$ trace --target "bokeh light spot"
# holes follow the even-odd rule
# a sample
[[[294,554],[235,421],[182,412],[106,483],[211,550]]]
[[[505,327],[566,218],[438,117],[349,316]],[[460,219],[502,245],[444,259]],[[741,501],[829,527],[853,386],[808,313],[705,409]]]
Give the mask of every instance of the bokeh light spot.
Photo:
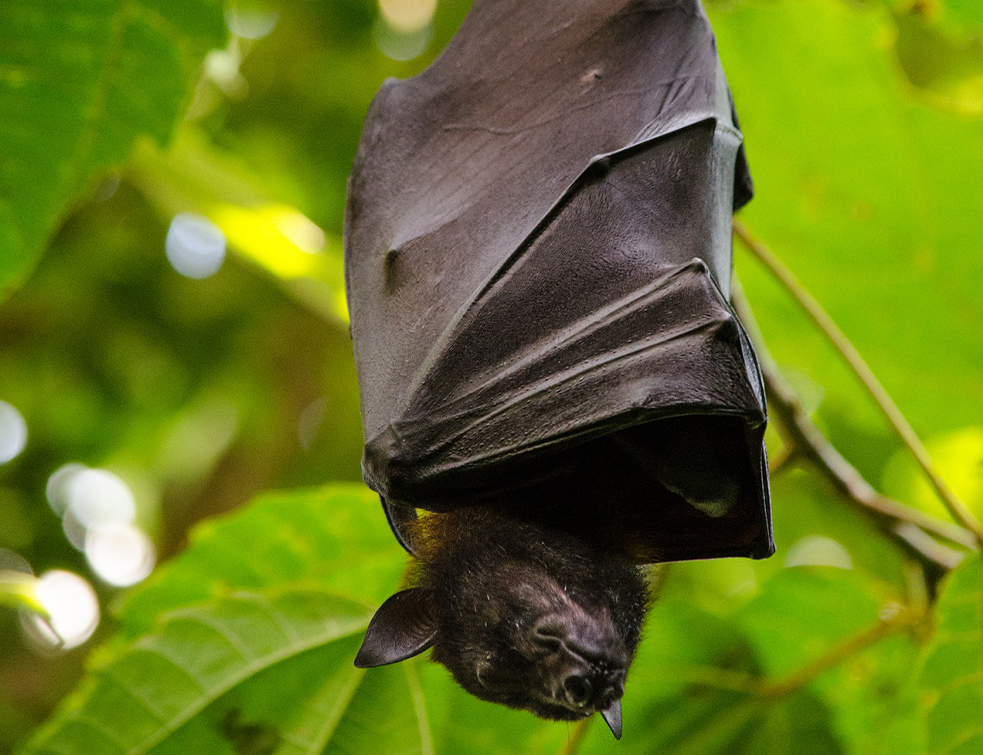
[[[436,0],[378,0],[379,9],[382,17],[391,28],[397,32],[404,34],[411,34],[420,31],[431,24],[436,8]]]
[[[203,216],[192,213],[180,213],[173,218],[165,240],[165,250],[167,258],[176,271],[187,277],[195,279],[204,279],[216,273],[221,267],[225,258],[226,243],[224,235],[220,228]]]
[[[270,8],[268,3],[261,0],[239,0],[227,9],[225,15],[227,26],[231,32],[238,36],[246,39],[255,40],[263,38],[273,31],[279,19],[279,12]]]
[[[375,42],[384,55],[393,60],[400,61],[409,61],[423,54],[426,50],[432,38],[432,26],[428,25],[413,31],[403,31],[392,26],[384,18],[380,18],[374,26],[373,35]]]
[[[12,405],[4,401],[0,401],[0,464],[8,462],[18,456],[26,446],[27,438],[27,427],[26,422],[20,412]]]
[[[71,481],[78,473],[88,469],[85,465],[73,462],[59,467],[48,479],[46,486],[46,496],[51,508],[59,517],[63,516],[68,507],[70,486]]]
[[[70,510],[66,510],[62,519],[62,528],[66,538],[77,551],[84,551],[87,529],[84,525],[80,523]]]
[[[100,578],[111,585],[122,587],[133,585],[145,579],[152,572],[156,559],[154,549],[149,539],[143,531],[130,524],[115,524],[90,530],[86,535],[84,549],[89,564]]]
[[[134,496],[124,481],[113,473],[99,469],[85,469],[72,476],[68,485],[68,510],[80,524],[87,528],[129,523],[133,521],[136,511]]]
[[[792,544],[785,554],[784,567],[807,566],[826,566],[844,569],[853,569],[852,558],[842,544],[828,537],[814,535],[802,538]]]
[[[33,574],[30,564],[20,555],[8,549],[0,548],[0,571],[21,572],[27,574]]]
[[[59,570],[51,570],[40,577],[35,588],[38,600],[48,613],[48,620],[32,614],[22,615],[22,624],[29,637],[41,648],[50,650],[57,649],[65,650],[77,647],[90,638],[99,623],[100,613],[97,596],[90,584],[77,574]]]

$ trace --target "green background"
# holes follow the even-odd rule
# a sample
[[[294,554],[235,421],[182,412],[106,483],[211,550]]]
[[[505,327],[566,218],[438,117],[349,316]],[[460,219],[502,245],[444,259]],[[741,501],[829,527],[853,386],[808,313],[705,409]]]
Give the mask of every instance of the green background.
[[[431,25],[402,44],[421,42],[421,55],[399,63],[381,51],[394,38],[369,0],[230,2],[187,0],[5,0],[0,8],[0,396],[24,414],[30,438],[24,453],[0,468],[0,548],[23,557],[38,574],[57,567],[84,575],[96,587],[105,616],[94,639],[74,651],[39,654],[23,636],[17,612],[0,608],[0,752],[129,753],[505,752],[975,754],[983,752],[983,585],[977,556],[943,580],[938,601],[927,605],[919,569],[810,466],[788,465],[772,480],[778,554],[768,562],[723,561],[673,566],[651,617],[625,700],[625,737],[616,745],[601,725],[583,731],[473,701],[452,685],[442,669],[421,661],[365,674],[349,664],[371,610],[398,585],[403,559],[372,496],[358,483],[361,434],[342,283],[340,239],[346,180],[366,108],[383,79],[421,71],[453,33],[469,3],[439,0]],[[941,472],[978,516],[983,508],[983,10],[971,0],[907,2],[832,0],[719,0],[706,3],[740,117],[758,195],[741,218],[790,267],[854,342],[925,442]],[[946,515],[864,391],[773,278],[740,249],[734,264],[770,350],[817,424],[872,485],[938,517]],[[151,535],[163,563],[145,584],[123,591],[102,583],[66,538],[44,495],[49,475],[70,461],[111,469],[135,491],[138,521]],[[230,254],[219,273],[202,281],[181,277],[163,255],[168,224],[178,211],[204,214],[225,232]],[[326,234],[323,251],[309,255],[289,230],[314,224]],[[229,32],[272,12],[277,23],[257,40]]]

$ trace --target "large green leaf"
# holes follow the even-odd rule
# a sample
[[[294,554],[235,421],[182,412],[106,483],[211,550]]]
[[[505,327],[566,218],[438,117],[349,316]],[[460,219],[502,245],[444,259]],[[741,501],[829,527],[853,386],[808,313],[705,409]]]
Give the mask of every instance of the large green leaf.
[[[837,645],[877,623],[879,603],[870,593],[870,584],[853,571],[831,567],[798,567],[783,570],[770,579],[761,595],[740,611],[739,621],[767,671],[774,676],[781,677],[813,662]]]
[[[24,754],[37,753],[95,755],[207,752],[217,755],[317,754],[327,752],[362,752],[421,753],[430,751],[425,717],[415,703],[415,666],[385,670],[368,675],[352,666],[351,657],[372,612],[365,606],[321,592],[301,591],[272,596],[244,592],[169,614],[159,630],[138,640],[118,657],[98,667],[88,681],[23,750]]]
[[[933,639],[926,649],[920,680],[930,755],[976,755],[983,750],[983,561],[978,556],[969,559],[947,578],[937,605],[937,625]]]
[[[164,142],[187,101],[201,60],[209,48],[221,45],[225,35],[220,0],[6,0],[0,4],[0,156],[0,296],[28,272],[67,205],[76,200],[94,175],[123,161],[136,137],[145,136]]]
[[[445,668],[434,663],[422,665],[422,688],[433,733],[435,752],[441,755],[503,755],[514,752],[529,753],[553,753],[562,751],[562,746],[569,740],[574,724],[545,722],[524,711],[515,710],[481,701],[467,693],[454,682]]]
[[[362,485],[338,484],[324,488],[264,494],[243,511],[203,523],[194,532],[191,545],[180,558],[160,569],[153,578],[132,593],[120,609],[121,635],[132,638],[149,630],[161,612],[237,590],[265,590],[281,585],[310,586],[363,600],[381,601],[396,589],[404,554],[388,530],[377,496]]]
[[[376,497],[360,485],[339,485],[322,489],[265,495],[242,511],[199,527],[187,552],[163,569],[133,594],[120,610],[121,630],[111,644],[97,653],[101,659],[86,682],[27,746],[25,753],[180,753],[192,751],[254,753],[390,752],[395,753],[431,752],[430,736],[415,662],[364,673],[351,664],[372,611],[367,605],[334,595],[338,592],[381,598],[395,588],[402,556],[385,523]]]

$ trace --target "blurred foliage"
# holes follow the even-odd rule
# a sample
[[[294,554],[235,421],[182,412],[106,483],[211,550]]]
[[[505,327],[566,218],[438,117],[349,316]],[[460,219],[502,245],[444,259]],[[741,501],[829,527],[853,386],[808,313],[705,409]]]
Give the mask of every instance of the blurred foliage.
[[[916,565],[812,469],[788,466],[772,480],[778,555],[762,564],[732,560],[674,566],[661,590],[625,697],[625,738],[616,745],[602,728],[547,723],[470,699],[437,667],[417,661],[392,670],[356,671],[349,663],[371,608],[397,586],[403,560],[371,495],[358,484],[361,435],[342,284],[340,241],[346,179],[367,105],[385,77],[418,73],[452,36],[469,0],[439,0],[431,24],[400,35],[370,0],[243,0],[219,2],[5,0],[0,7],[0,304],[0,396],[27,420],[28,446],[0,469],[0,554],[6,585],[30,584],[17,574],[65,569],[90,578],[107,615],[90,644],[71,651],[39,651],[22,631],[16,611],[0,609],[0,752],[177,752],[601,752],[973,755],[981,751],[983,624],[979,557],[970,557],[941,583],[938,601]],[[941,471],[977,515],[983,514],[983,300],[979,177],[983,172],[983,8],[974,0],[706,0],[739,112],[758,193],[743,220],[781,256],[850,336],[928,445]],[[735,265],[770,349],[833,444],[877,487],[938,517],[945,514],[858,384],[775,282],[740,251]],[[45,495],[51,473],[72,461],[113,471],[132,489],[138,524],[150,534],[164,563],[142,586],[122,590],[100,579]],[[195,212],[221,228],[231,253],[217,274],[199,281],[178,275],[164,254],[171,218]]]

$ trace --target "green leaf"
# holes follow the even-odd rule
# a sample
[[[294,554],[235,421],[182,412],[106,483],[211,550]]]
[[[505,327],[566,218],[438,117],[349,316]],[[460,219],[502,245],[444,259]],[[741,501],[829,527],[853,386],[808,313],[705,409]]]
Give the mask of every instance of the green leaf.
[[[434,750],[441,755],[503,755],[507,753],[556,753],[569,740],[573,724],[543,721],[526,712],[484,702],[472,696],[457,685],[444,667],[434,663],[421,664],[422,687],[429,719],[433,730]]]
[[[776,570],[810,538],[821,537],[830,539],[842,546],[854,567],[865,579],[870,580],[870,590],[885,594],[891,590],[899,591],[904,585],[903,551],[888,536],[871,530],[871,520],[811,469],[786,469],[771,481],[773,499],[781,504],[775,506],[773,512],[775,535],[778,552],[767,564]]]
[[[840,643],[877,624],[879,603],[870,592],[870,584],[854,571],[829,567],[797,567],[782,570],[770,579],[761,595],[741,610],[738,619],[768,673],[776,677],[783,677],[811,663]]]
[[[184,107],[205,51],[222,44],[225,36],[220,0],[5,0],[0,6],[0,170],[0,297],[28,273],[67,206],[78,199],[93,176],[124,161],[135,139],[143,135],[163,143]]]
[[[351,664],[372,611],[363,603],[333,593],[340,591],[381,599],[395,588],[403,555],[387,528],[376,497],[361,485],[338,485],[320,489],[268,494],[241,511],[198,527],[188,550],[136,590],[118,611],[122,627],[112,642],[95,654],[100,661],[80,688],[29,743],[24,753],[82,753],[86,755],[194,752],[256,754],[382,751],[396,753],[432,752],[431,738],[415,662],[364,673]]]
[[[842,665],[817,680],[816,689],[834,713],[834,727],[850,753],[857,755],[924,755],[924,734],[918,714],[918,695],[915,687],[913,670],[916,666],[919,647],[911,636],[896,635],[883,640],[875,646],[850,658]]]
[[[189,548],[178,559],[158,570],[146,583],[131,593],[118,612],[122,636],[132,638],[149,630],[159,613],[236,590],[258,591],[284,585],[316,587],[361,600],[382,601],[397,588],[404,554],[390,533],[376,495],[362,485],[338,484],[322,488],[265,494],[243,510],[205,522],[194,530]]]
[[[945,0],[944,4],[946,11],[951,17],[968,26],[974,26],[978,27],[983,26],[983,6],[976,0]]]
[[[920,679],[929,755],[976,755],[983,750],[983,560],[976,556],[970,558],[946,578],[937,606],[937,626],[931,642],[925,649]]]
[[[242,593],[171,613],[157,631],[138,640],[117,657],[103,664],[85,684],[23,750],[26,755],[48,753],[96,755],[199,752],[248,755],[368,751],[411,753],[430,751],[425,717],[415,704],[415,667],[393,668],[366,675],[350,663],[372,611],[365,606],[321,592],[298,591],[270,597],[254,593]]]
[[[676,755],[839,755],[843,752],[833,732],[830,710],[808,690],[775,699],[759,695],[760,669],[745,632],[736,621],[719,617],[679,601],[657,602],[646,628],[646,636],[628,680],[624,703],[624,737],[616,749],[620,755],[667,752]],[[610,735],[601,722],[593,723],[583,753],[610,753]]]
[[[781,570],[767,582],[761,595],[741,610],[737,619],[773,679],[781,681],[880,627],[882,617],[903,610],[900,601],[884,585],[856,570],[814,567],[799,567]],[[913,639],[899,630],[892,634],[877,638],[872,647],[863,642],[808,681],[807,689],[830,711],[830,726],[845,751],[861,755],[917,755],[920,736],[916,722],[914,700],[909,688],[917,652]]]

